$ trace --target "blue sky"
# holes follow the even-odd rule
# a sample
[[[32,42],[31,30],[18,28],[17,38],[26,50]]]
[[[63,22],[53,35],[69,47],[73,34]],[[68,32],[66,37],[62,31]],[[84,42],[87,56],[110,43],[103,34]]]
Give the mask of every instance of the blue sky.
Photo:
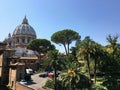
[[[37,38],[44,38],[50,40],[51,35],[55,32],[65,29],[71,29],[79,33],[80,34],[82,39],[84,39],[85,36],[89,36],[95,41],[103,45],[106,45],[107,43],[106,38],[109,34],[113,35],[118,34],[119,36],[120,32],[120,0],[1,0],[0,3],[0,32],[1,30],[0,37],[0,41],[2,41],[7,37],[8,33],[11,33],[11,35],[16,27],[17,26],[21,24],[24,17],[26,14],[29,23],[35,30],[37,34]],[[63,47],[55,44],[60,51],[64,50],[63,49]]]

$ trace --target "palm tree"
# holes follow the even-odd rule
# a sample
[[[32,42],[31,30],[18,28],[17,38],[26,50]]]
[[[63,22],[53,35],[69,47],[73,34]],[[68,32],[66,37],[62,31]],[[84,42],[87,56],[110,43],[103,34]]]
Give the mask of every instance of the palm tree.
[[[112,36],[110,34],[107,38],[107,39],[109,43],[109,45],[107,45],[105,49],[106,49],[107,53],[107,60],[104,61],[102,67],[103,68],[105,69],[101,70],[105,73],[105,81],[103,83],[104,87],[105,86],[110,90],[119,90],[120,86],[119,77],[120,79],[119,75],[120,71],[119,73],[120,65],[120,57],[119,59],[120,55],[120,44],[118,43],[117,42],[118,38],[117,34],[116,36]]]
[[[94,80],[96,84],[96,75],[98,60],[99,62],[102,58],[103,60],[104,53],[103,46],[90,39],[90,37],[84,37],[86,38],[82,41],[81,42],[79,46],[80,46],[79,50],[77,55],[79,59],[81,59],[86,60],[87,64],[88,70],[90,81],[91,83],[91,78],[90,73],[91,75],[90,70],[90,60],[94,60]]]
[[[80,80],[80,74],[81,76],[79,65],[77,61],[73,61],[71,64],[71,62],[66,65],[67,69],[67,71],[63,74],[61,76],[63,84],[65,87],[68,87],[68,90],[76,90],[76,86],[77,84]]]
[[[93,51],[93,52],[91,56],[91,57],[94,61],[94,80],[96,84],[96,73],[98,61],[101,61],[99,60],[103,59],[103,57],[105,54],[103,48],[104,47],[99,44],[95,42],[93,42],[93,47],[92,45]]]
[[[78,58],[85,60],[86,60],[87,64],[89,77],[90,83],[91,83],[90,69],[90,64],[91,54],[93,54],[94,50],[92,47],[94,46],[92,46],[93,42],[90,38],[91,37],[84,37],[86,38],[82,41],[81,41],[79,50],[77,54]]]
[[[113,50],[113,57],[115,53],[117,49],[117,47],[118,43],[117,45],[118,35],[112,37],[110,34],[107,38],[107,40],[110,44],[110,45]]]
[[[50,61],[52,68],[53,66],[54,72],[54,76],[55,74],[54,79],[54,89],[57,90],[57,74],[56,76],[57,68],[58,61],[59,59],[58,58],[59,54],[58,50],[53,50],[48,52],[48,56],[51,60],[51,63]]]

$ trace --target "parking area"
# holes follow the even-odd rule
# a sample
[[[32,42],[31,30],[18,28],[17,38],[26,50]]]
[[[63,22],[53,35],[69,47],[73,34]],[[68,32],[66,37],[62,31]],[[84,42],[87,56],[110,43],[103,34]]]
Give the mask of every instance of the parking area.
[[[44,78],[38,76],[41,74],[35,74],[31,76],[32,80],[32,83],[28,84],[27,86],[32,88],[36,90],[45,90],[41,88],[45,85],[45,83],[49,78],[48,77]]]

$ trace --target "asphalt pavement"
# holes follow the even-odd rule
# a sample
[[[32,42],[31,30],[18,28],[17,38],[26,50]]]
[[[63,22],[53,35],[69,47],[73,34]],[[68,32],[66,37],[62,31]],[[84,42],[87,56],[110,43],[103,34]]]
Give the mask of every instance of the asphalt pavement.
[[[40,73],[39,74],[35,74],[31,76],[32,80],[30,84],[27,85],[27,86],[36,90],[46,90],[42,88],[45,84],[46,82],[49,78],[47,77],[45,78],[39,77]]]

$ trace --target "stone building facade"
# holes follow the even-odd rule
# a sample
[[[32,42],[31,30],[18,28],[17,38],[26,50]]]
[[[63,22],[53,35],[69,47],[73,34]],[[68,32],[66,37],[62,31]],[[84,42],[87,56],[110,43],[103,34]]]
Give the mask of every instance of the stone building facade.
[[[33,56],[37,53],[31,50],[28,50],[26,47],[31,40],[36,39],[36,33],[32,26],[30,25],[29,24],[27,19],[26,16],[25,16],[21,24],[17,26],[13,32],[12,36],[9,32],[8,36],[4,41],[6,44],[7,42],[7,47],[12,48],[10,49],[15,49],[15,55],[17,56],[21,56],[19,57],[24,56],[26,56],[24,55],[29,56]]]
[[[7,85],[8,85],[14,90],[15,90],[16,86],[16,82],[22,80],[20,79],[24,79],[26,74],[26,69],[29,68],[34,69],[32,70],[37,70],[37,63],[35,62],[38,62],[37,52],[27,49],[27,45],[31,40],[36,39],[36,33],[34,29],[30,26],[26,17],[27,16],[25,16],[22,22],[22,24],[18,25],[15,29],[12,35],[9,33],[7,38],[2,42],[0,42],[0,75],[2,84]]]

